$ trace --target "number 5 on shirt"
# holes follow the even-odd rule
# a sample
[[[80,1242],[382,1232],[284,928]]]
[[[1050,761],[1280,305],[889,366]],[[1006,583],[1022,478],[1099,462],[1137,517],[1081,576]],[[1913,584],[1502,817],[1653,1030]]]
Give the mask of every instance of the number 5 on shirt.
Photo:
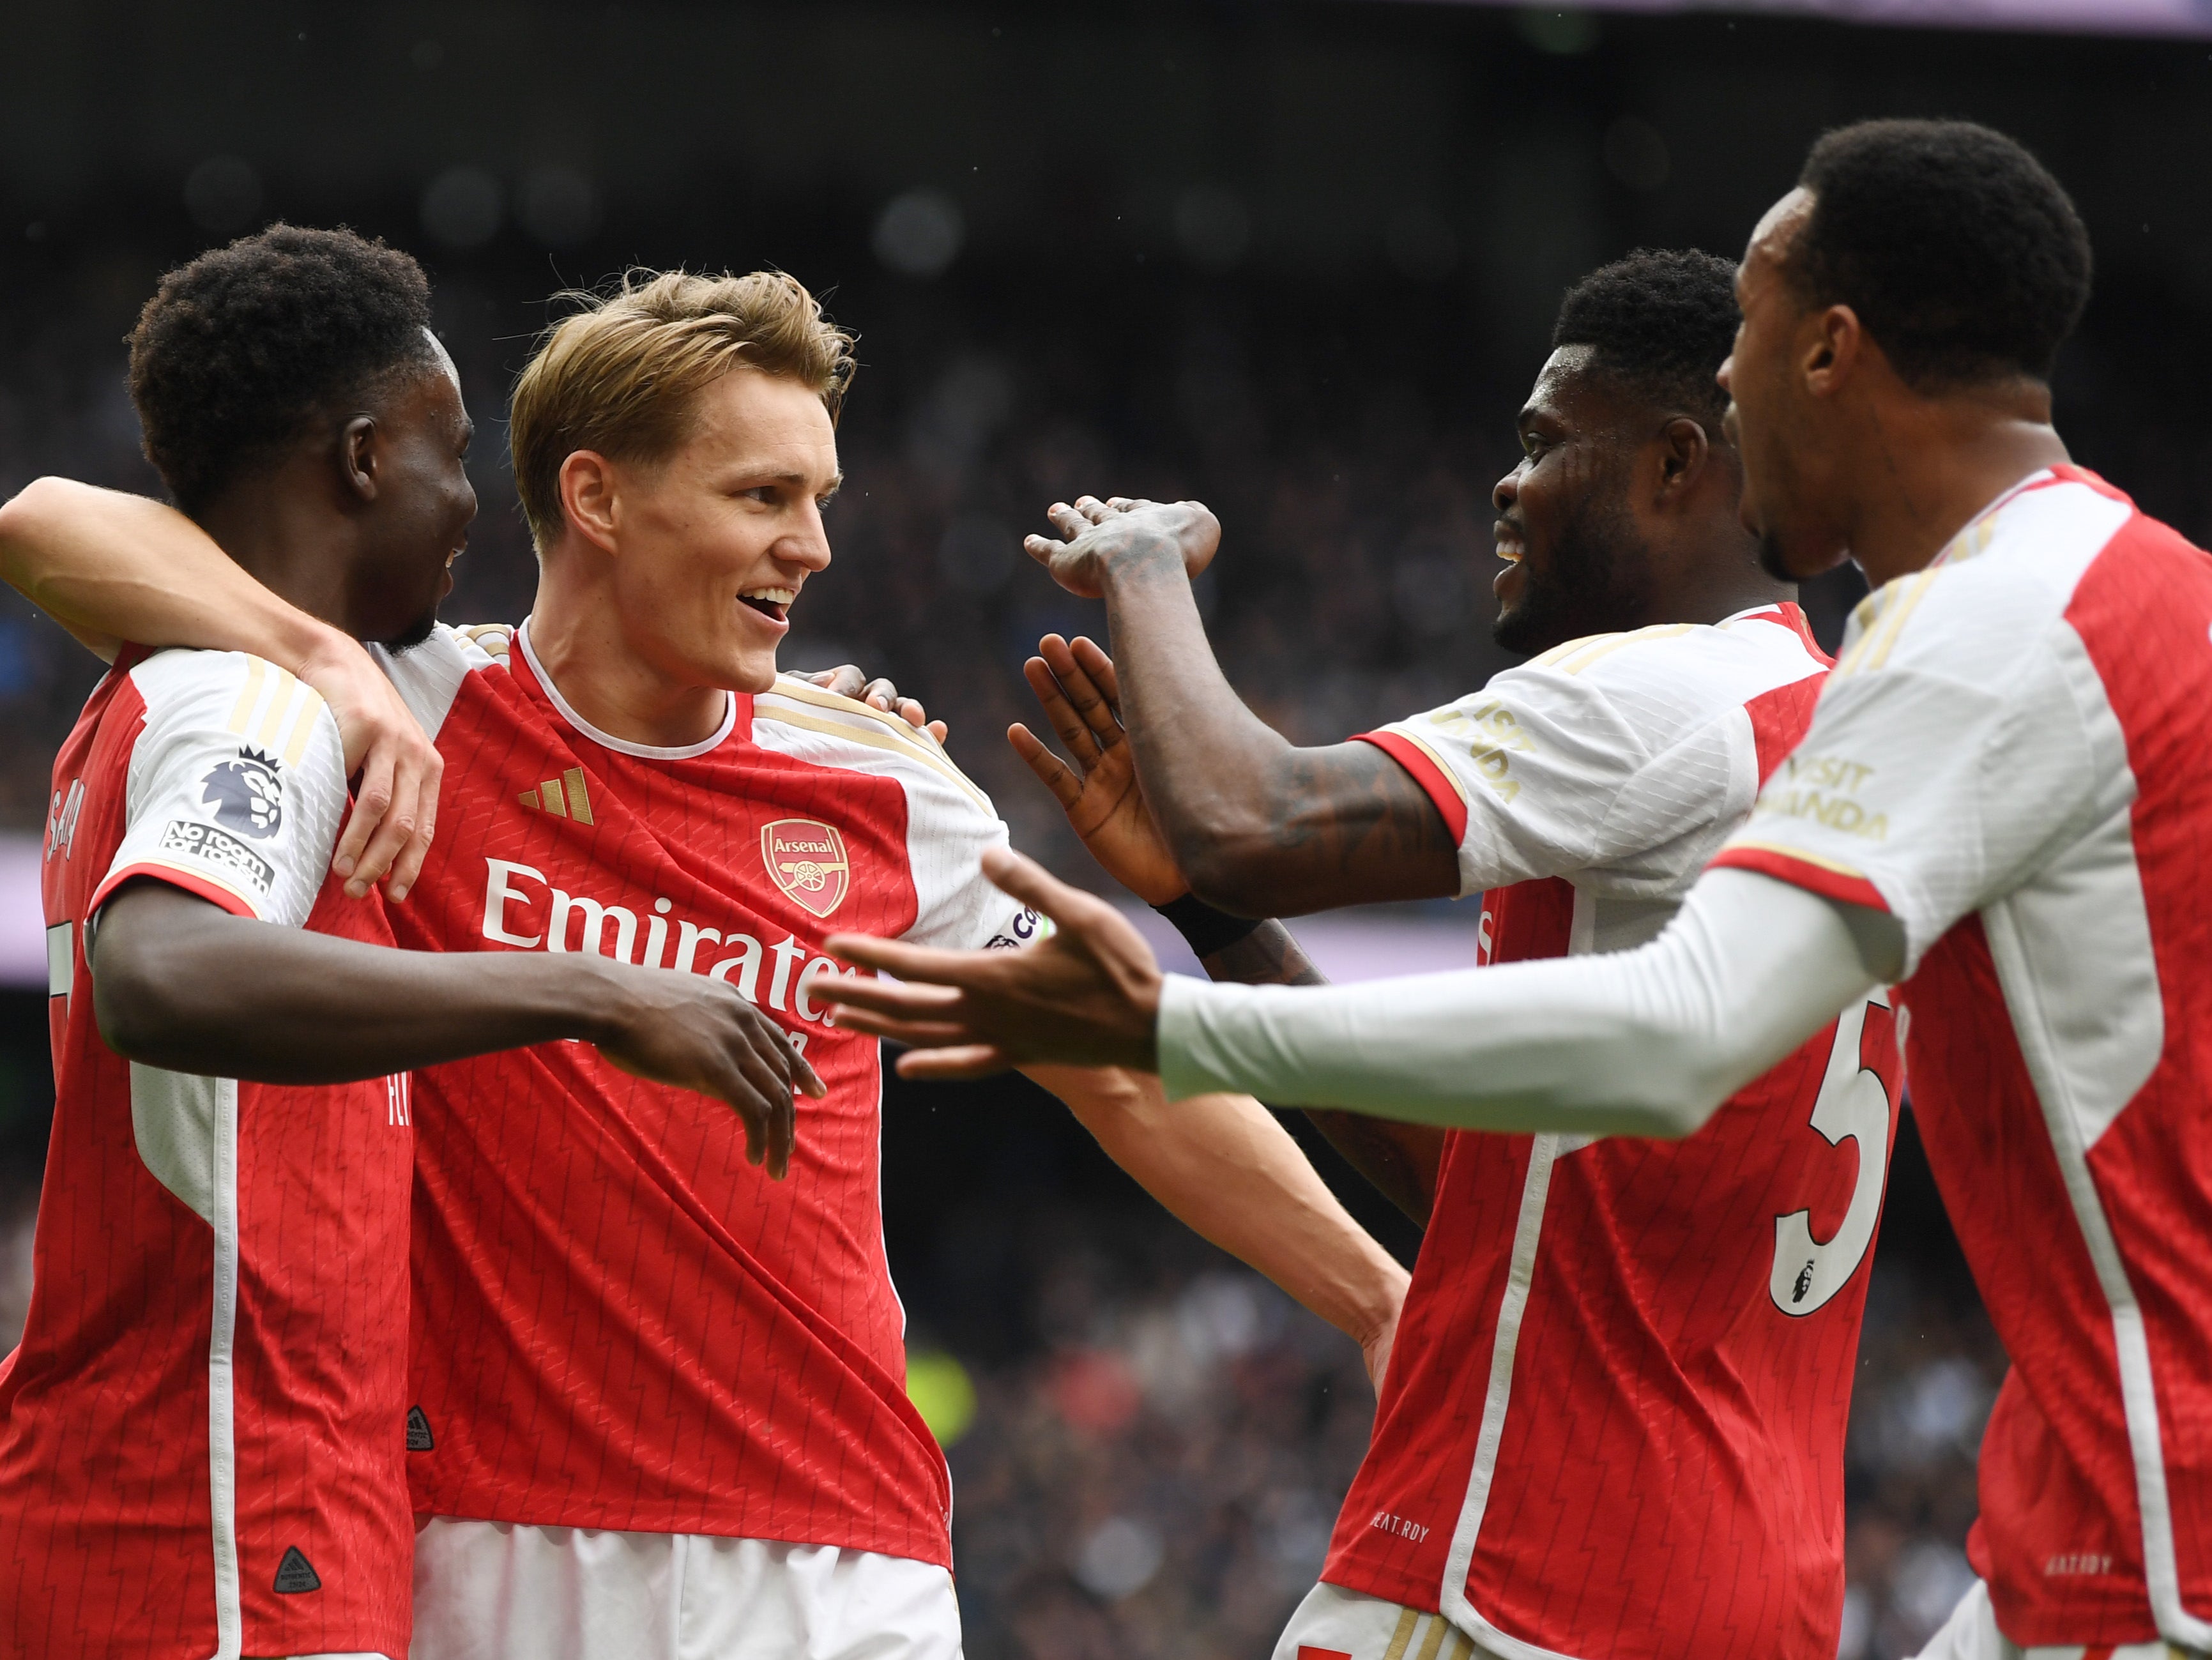
[[[1770,1280],[1770,1297],[1784,1314],[1802,1316],[1819,1310],[1850,1280],[1873,1240],[1881,1214],[1889,1149],[1892,1101],[1900,1070],[1895,1018],[1882,991],[1839,1017],[1820,1089],[1810,1115],[1810,1127],[1838,1149],[1848,1140],[1857,1155],[1857,1177],[1842,1222],[1826,1243],[1814,1239],[1809,1208],[1775,1217],[1775,1256]]]

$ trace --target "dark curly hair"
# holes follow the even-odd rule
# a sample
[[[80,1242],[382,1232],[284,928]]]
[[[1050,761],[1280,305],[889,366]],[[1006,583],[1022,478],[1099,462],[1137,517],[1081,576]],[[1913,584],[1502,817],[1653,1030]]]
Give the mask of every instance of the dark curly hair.
[[[2093,264],[2088,234],[2064,190],[2022,145],[1989,128],[1965,121],[1892,119],[1865,122],[1829,131],[1814,145],[1800,178],[1813,207],[1784,266],[1813,305],[1850,305],[1902,378],[1917,387],[1973,384],[2021,375],[2047,381],[2059,347],[2080,319],[2089,296]]]
[[[1553,335],[1553,347],[1586,346],[1594,349],[1595,369],[1633,394],[1694,415],[1717,428],[1728,403],[1715,378],[1731,350],[1740,319],[1733,287],[1735,268],[1732,262],[1697,250],[1638,250],[1589,274],[1571,287],[1564,297]]]
[[[323,230],[280,224],[207,252],[166,274],[129,337],[131,393],[142,423],[144,452],[184,511],[193,512],[251,468],[272,458],[315,412],[368,393],[395,372],[427,368],[436,360],[424,331],[430,320],[430,289],[422,270],[408,254],[345,229]]]

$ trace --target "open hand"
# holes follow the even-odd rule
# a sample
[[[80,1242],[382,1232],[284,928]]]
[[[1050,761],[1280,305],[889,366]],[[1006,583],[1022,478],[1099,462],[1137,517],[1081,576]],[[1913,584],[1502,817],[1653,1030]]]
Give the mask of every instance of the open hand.
[[[779,1181],[787,1174],[795,1136],[794,1091],[818,1099],[827,1093],[820,1078],[777,1026],[726,983],[701,975],[608,964],[618,989],[618,1011],[597,1047],[611,1064],[633,1075],[713,1096],[734,1108],[744,1125],[748,1161]]]
[[[916,729],[927,732],[942,746],[949,734],[945,721],[928,720],[924,705],[916,699],[901,696],[894,683],[887,678],[869,678],[857,666],[848,664],[828,670],[797,672],[795,678],[887,713],[895,713]]]
[[[333,851],[331,865],[350,897],[363,898],[379,880],[385,880],[387,898],[402,901],[418,877],[434,836],[443,763],[441,756],[389,679],[357,642],[335,635],[323,652],[300,666],[297,677],[322,696],[337,722],[348,770],[360,775],[353,807]]]
[[[823,948],[845,962],[897,975],[901,983],[841,976],[826,976],[813,995],[840,1006],[836,1024],[908,1044],[913,1050],[898,1061],[900,1075],[919,1079],[969,1079],[1036,1061],[1157,1070],[1155,1029],[1161,977],[1155,958],[1136,929],[1105,902],[1058,882],[1031,860],[995,848],[983,855],[984,873],[1002,890],[1052,919],[1058,931],[1040,942],[1013,951],[949,952],[855,934],[832,934]]]
[[[1102,598],[1108,568],[1145,560],[1177,559],[1186,576],[1195,577],[1209,565],[1219,544],[1219,520],[1201,503],[1191,500],[1170,504],[1121,496],[1105,500],[1085,495],[1072,505],[1056,502],[1046,514],[1060,539],[1033,534],[1024,538],[1024,548],[1064,588],[1084,598]]]
[[[1010,744],[1061,806],[1072,826],[1108,873],[1151,905],[1164,904],[1189,891],[1144,800],[1131,750],[1119,717],[1118,688],[1112,660],[1087,637],[1071,644],[1057,634],[1044,636],[1024,672],[1074,764],[1072,769],[1024,726],[1017,722],[1006,733]]]

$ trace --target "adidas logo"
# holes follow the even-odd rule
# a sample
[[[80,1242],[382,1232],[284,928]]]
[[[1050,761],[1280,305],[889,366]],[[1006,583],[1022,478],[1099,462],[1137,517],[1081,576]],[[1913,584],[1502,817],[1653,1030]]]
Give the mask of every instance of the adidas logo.
[[[410,1407],[405,1421],[405,1448],[410,1452],[428,1451],[434,1449],[434,1439],[427,1416],[418,1405]]]
[[[277,1594],[292,1595],[319,1590],[322,1584],[317,1572],[301,1551],[295,1545],[286,1549],[274,1578],[273,1589]]]
[[[526,808],[565,818],[590,827],[595,822],[589,800],[586,775],[580,768],[570,767],[559,777],[546,779],[532,788],[520,792],[518,799]]]

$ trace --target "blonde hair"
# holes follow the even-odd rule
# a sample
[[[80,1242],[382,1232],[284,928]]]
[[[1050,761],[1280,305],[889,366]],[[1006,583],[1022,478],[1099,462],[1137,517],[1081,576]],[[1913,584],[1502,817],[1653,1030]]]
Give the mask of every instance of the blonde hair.
[[[854,336],[829,321],[817,300],[794,278],[781,271],[707,276],[681,271],[632,271],[611,295],[573,294],[582,307],[551,326],[517,383],[510,412],[510,441],[518,494],[540,551],[558,538],[563,523],[558,475],[568,454],[587,448],[616,459],[654,461],[679,446],[697,394],[725,374],[740,366],[796,380],[819,394],[834,423],[857,366]]]

